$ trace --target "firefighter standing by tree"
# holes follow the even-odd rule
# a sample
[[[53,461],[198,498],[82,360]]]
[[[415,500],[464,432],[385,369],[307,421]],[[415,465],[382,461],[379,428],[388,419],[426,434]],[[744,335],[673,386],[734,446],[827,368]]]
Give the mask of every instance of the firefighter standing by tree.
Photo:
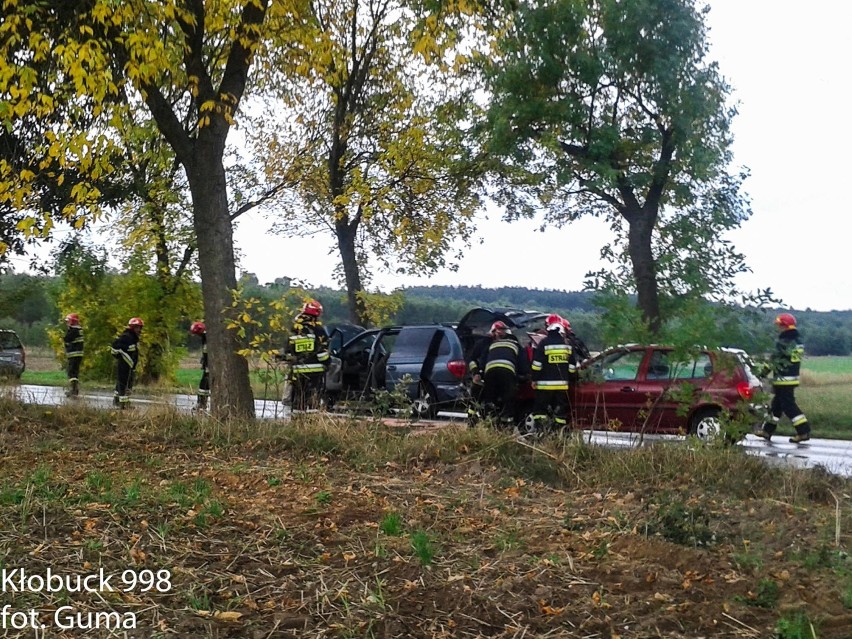
[[[197,410],[203,410],[207,409],[210,390],[208,360],[206,330],[206,326],[203,322],[197,321],[192,323],[190,330],[191,334],[199,336],[201,340],[201,357],[200,362],[202,370],[202,376],[200,380],[197,392]]]
[[[289,336],[287,351],[287,359],[290,363],[291,399],[291,410],[306,410],[310,408],[316,408],[319,404],[324,386],[325,371],[330,361],[330,354],[328,348],[328,334],[319,320],[324,308],[317,300],[308,300],[296,317]]]
[[[64,393],[68,397],[77,397],[79,394],[79,374],[84,351],[84,345],[83,330],[77,313],[70,313],[64,318],[67,325],[67,331],[64,337],[64,344],[67,363],[67,375],[69,386]]]
[[[773,397],[770,409],[771,414],[764,423],[762,429],[755,434],[769,442],[777,427],[782,415],[787,415],[796,430],[796,435],[788,439],[792,443],[800,443],[810,440],[810,424],[795,400],[795,389],[799,384],[800,367],[804,354],[804,346],[801,336],[796,327],[796,318],[787,312],[776,316],[775,324],[779,332],[770,364],[771,371],[773,375]]]
[[[568,425],[568,418],[570,411],[570,400],[569,396],[570,380],[576,369],[572,347],[565,339],[565,330],[562,318],[553,314],[546,318],[546,335],[539,342],[535,348],[531,365],[532,375],[535,391],[533,415],[536,431],[542,433],[547,430],[546,425],[551,414],[556,428],[562,428]]]
[[[503,421],[514,416],[514,403],[518,381],[529,377],[529,362],[526,352],[504,322],[498,320],[493,323],[490,329],[491,340],[487,349],[476,365],[476,369],[482,371],[483,388],[481,395],[481,401],[486,416],[493,416]]]
[[[116,382],[113,403],[123,409],[129,405],[129,393],[132,389],[134,373],[138,362],[138,345],[141,332],[144,326],[143,320],[137,317],[133,317],[128,322],[127,328],[112,342],[111,353],[117,359],[116,372]]]

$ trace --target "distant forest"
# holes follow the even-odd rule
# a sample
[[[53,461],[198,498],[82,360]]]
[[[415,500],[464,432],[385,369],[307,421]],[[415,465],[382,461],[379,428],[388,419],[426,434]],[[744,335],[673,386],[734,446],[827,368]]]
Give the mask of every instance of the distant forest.
[[[415,324],[458,321],[469,309],[479,306],[490,308],[504,307],[547,312],[558,312],[570,320],[575,331],[594,349],[603,348],[598,327],[599,312],[594,305],[594,293],[531,289],[520,287],[484,288],[480,286],[427,286],[402,289],[405,302],[390,322],[396,324]],[[48,344],[46,328],[64,324],[56,302],[62,284],[58,278],[20,274],[0,274],[0,328],[15,329],[27,346],[44,346]],[[823,312],[794,309],[809,355],[849,355],[852,351],[852,310]],[[347,315],[344,293],[340,290],[321,288],[312,292],[324,304],[326,324],[345,323]],[[270,300],[278,298],[289,282],[283,279],[273,284],[261,285],[251,274],[241,280],[252,296]],[[755,344],[736,344],[748,350],[766,342],[766,333],[755,337]],[[776,310],[766,310],[766,330],[771,333],[771,322]]]

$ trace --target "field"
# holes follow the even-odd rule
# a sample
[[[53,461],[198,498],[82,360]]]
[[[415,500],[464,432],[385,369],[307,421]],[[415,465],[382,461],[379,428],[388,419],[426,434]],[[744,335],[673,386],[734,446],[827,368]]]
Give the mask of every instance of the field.
[[[852,636],[852,561],[847,554],[852,536],[852,482],[817,472],[780,469],[733,449],[675,444],[628,451],[607,450],[572,441],[528,445],[486,429],[449,428],[423,432],[366,421],[334,421],[319,414],[282,423],[222,424],[168,412],[140,415],[63,407],[48,410],[0,401],[0,449],[0,550],[4,569],[85,577],[103,571],[128,592],[6,589],[3,604],[55,630],[69,610],[135,624],[135,631],[69,630],[52,636],[221,637],[411,638],[546,637],[602,639],[709,638],[847,639]],[[3,636],[33,637],[33,631],[9,632]]]

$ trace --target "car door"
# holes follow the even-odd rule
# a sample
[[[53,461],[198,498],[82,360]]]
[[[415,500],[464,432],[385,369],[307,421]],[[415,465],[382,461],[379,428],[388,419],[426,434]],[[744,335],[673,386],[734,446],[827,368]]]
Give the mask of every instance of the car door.
[[[646,357],[646,348],[622,348],[608,351],[589,361],[584,368],[581,380],[572,395],[574,412],[580,427],[589,428],[631,431],[641,427],[640,413],[646,404],[646,398],[640,393],[639,374]]]
[[[327,387],[331,390],[339,390],[346,394],[359,394],[369,389],[368,381],[370,370],[371,354],[380,331],[374,329],[366,331],[343,346],[339,351],[340,365],[339,378],[332,380],[327,379]]]
[[[390,391],[394,390],[399,383],[407,378],[408,382],[406,389],[409,397],[416,397],[418,385],[422,378],[428,379],[431,367],[434,363],[434,352],[433,341],[441,339],[443,335],[444,327],[438,326],[420,326],[418,327],[403,327],[400,332],[387,359],[385,388]],[[429,367],[429,370],[424,373],[424,367]]]
[[[678,357],[671,349],[654,348],[650,354],[647,367],[640,373],[640,378],[637,384],[637,391],[646,397],[649,406],[647,430],[651,432],[684,432],[688,429],[687,418],[690,409],[706,389],[713,371],[710,355],[706,352],[688,353]]]

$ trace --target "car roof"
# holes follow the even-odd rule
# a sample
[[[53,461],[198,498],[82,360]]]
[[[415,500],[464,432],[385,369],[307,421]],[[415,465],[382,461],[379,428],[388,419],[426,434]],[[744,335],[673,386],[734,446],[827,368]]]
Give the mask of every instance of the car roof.
[[[467,312],[458,323],[458,329],[470,328],[470,325],[479,326],[491,325],[494,321],[500,320],[504,322],[511,328],[521,328],[535,320],[547,316],[547,313],[534,310],[525,310],[507,307],[475,307]]]

